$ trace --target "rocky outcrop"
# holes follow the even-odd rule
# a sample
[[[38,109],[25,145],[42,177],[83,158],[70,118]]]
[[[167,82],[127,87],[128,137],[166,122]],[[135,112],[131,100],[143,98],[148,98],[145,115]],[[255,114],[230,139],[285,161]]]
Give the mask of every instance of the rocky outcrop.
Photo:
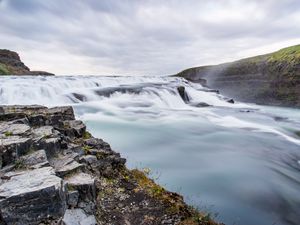
[[[21,60],[18,54],[15,52],[8,50],[4,49],[0,50],[0,75],[41,75],[48,76],[55,75],[44,71],[31,71]]]
[[[225,95],[241,101],[253,102],[258,104],[275,105],[296,107],[300,107],[300,45],[297,45],[277,51],[278,52],[240,60],[235,62],[222,64],[214,66],[206,66],[191,68],[178,73],[176,76],[183,77],[191,81],[198,82],[211,88],[218,89]]]
[[[41,106],[0,106],[0,225],[54,224],[73,225],[116,224],[114,225],[133,224],[217,224],[208,217],[187,206],[180,195],[167,191],[148,178],[145,173],[137,170],[128,170],[125,165],[126,160],[117,153],[111,149],[110,145],[101,139],[92,137],[82,122],[75,119],[72,107],[64,107],[48,108]]]

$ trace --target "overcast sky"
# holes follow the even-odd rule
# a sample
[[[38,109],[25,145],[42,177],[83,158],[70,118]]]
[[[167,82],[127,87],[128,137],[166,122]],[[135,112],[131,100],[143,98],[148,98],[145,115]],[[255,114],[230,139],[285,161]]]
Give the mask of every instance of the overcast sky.
[[[220,63],[258,54],[266,53],[289,45],[300,44],[300,0],[294,0],[127,0],[4,0],[0,0],[0,48],[4,48],[17,51],[25,63],[33,70],[45,70],[59,74],[99,74],[150,75],[173,74],[185,68],[200,65]]]

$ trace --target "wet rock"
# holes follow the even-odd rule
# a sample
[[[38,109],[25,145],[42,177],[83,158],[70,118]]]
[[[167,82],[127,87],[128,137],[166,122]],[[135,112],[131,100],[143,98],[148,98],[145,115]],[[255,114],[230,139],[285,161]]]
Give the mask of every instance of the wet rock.
[[[83,102],[87,100],[86,96],[83,95],[78,93],[72,93],[72,96],[76,99],[82,102]]]
[[[236,102],[232,99],[227,100],[228,103],[230,103],[234,104]]]
[[[21,161],[24,165],[24,167],[29,168],[42,168],[40,167],[50,166],[49,162],[48,162],[45,150],[40,150],[35,152],[34,152],[30,154],[23,156],[20,159]]]
[[[55,176],[54,170],[50,167],[45,167],[43,168],[37,169],[13,176],[6,182],[1,184],[0,189],[0,213],[5,223],[10,224],[22,225],[37,224],[45,220],[52,219],[58,219],[62,217],[66,209],[65,190],[61,178]]]
[[[71,210],[66,210],[63,220],[64,224],[67,225],[96,225],[97,223],[97,222],[95,217],[91,215],[87,215],[82,209],[69,209]]]
[[[204,102],[201,102],[199,103],[192,104],[192,106],[202,108],[203,107],[207,107],[212,106]]]
[[[186,92],[185,89],[185,87],[184,86],[181,86],[177,87],[177,90],[180,96],[185,103],[188,103],[189,101],[189,97]]]

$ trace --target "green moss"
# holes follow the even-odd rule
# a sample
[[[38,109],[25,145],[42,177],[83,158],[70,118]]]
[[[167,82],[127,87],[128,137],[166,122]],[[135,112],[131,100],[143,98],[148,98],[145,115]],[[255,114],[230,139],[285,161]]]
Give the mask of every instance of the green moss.
[[[6,65],[2,64],[1,62],[0,65],[0,75],[9,75],[10,73]]]
[[[83,139],[90,139],[92,137],[91,133],[90,133],[87,131],[85,131],[83,135]]]
[[[7,137],[14,135],[13,134],[13,133],[9,131],[8,131],[3,134]]]

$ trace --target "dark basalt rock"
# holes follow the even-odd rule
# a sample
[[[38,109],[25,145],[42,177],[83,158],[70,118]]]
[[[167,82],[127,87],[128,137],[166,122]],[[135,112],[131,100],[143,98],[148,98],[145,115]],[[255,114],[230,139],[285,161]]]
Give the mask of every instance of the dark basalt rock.
[[[234,104],[236,102],[232,99],[227,100],[228,103]]]
[[[177,86],[177,90],[180,96],[185,103],[188,103],[189,102],[189,98],[185,90],[185,87],[183,86],[179,86],[178,88]]]

